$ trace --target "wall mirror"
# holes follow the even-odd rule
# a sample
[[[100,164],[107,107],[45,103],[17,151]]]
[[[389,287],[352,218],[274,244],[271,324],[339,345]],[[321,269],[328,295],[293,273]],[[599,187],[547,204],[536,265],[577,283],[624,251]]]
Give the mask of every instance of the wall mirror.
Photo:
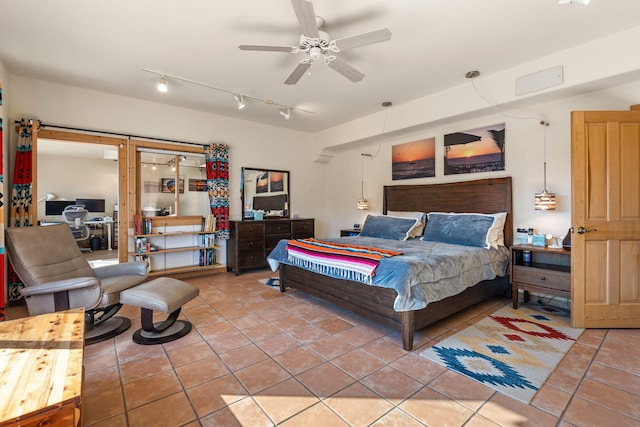
[[[241,187],[242,192],[243,220],[251,220],[260,218],[260,214],[255,215],[255,212],[263,212],[264,219],[275,218],[289,218],[289,213],[291,209],[289,193],[290,186],[289,175],[289,171],[242,167],[242,174]]]

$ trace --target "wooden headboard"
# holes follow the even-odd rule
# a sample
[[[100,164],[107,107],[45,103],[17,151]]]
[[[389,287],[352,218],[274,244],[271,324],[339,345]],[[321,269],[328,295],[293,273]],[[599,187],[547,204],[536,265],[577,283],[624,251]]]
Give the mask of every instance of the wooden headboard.
[[[502,177],[459,182],[424,185],[402,185],[384,186],[383,201],[383,214],[390,210],[404,211],[439,212],[451,212],[488,213],[507,212],[504,233],[505,245],[510,246],[513,242],[512,188],[511,177]]]

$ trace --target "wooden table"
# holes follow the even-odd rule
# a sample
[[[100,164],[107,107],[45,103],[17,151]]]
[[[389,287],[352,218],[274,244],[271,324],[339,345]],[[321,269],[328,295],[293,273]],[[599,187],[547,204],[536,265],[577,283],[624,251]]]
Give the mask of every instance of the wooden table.
[[[80,411],[83,374],[84,326],[84,308],[29,317],[10,321],[0,322],[0,426],[33,426],[37,425],[58,426],[77,426],[80,422]]]

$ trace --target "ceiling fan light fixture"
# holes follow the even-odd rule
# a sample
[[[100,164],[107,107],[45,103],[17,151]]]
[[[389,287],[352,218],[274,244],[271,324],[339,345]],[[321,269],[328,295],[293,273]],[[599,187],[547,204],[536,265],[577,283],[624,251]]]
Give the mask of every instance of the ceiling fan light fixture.
[[[164,76],[161,76],[159,82],[157,86],[157,90],[162,93],[166,93],[168,91],[167,80],[166,76],[162,75]]]
[[[282,109],[281,108],[280,113],[284,118],[285,120],[289,120],[290,118],[291,112],[291,108],[285,108],[287,109]]]
[[[237,104],[237,108],[240,110],[244,109],[246,106],[246,104],[244,100],[244,96],[242,95],[234,95],[234,100],[235,100]]]

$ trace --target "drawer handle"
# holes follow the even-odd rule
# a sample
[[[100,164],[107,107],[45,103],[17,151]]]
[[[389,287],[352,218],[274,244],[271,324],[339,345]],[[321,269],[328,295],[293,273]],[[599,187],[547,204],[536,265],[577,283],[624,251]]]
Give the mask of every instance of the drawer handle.
[[[541,276],[540,279],[542,280],[546,280],[546,277],[545,276]]]
[[[249,245],[250,246],[254,246],[254,242],[250,242]]]

